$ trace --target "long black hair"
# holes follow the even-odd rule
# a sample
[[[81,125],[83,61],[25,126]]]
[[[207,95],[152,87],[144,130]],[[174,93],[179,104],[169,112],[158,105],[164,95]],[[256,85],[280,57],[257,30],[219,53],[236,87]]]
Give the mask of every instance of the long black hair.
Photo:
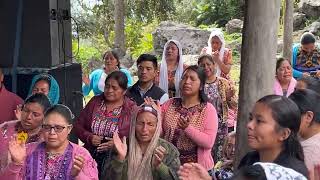
[[[128,79],[126,75],[121,71],[114,71],[108,75],[105,81],[105,85],[110,79],[113,79],[117,81],[120,87],[124,90],[126,90],[127,89]]]
[[[304,156],[302,147],[299,141],[297,136],[300,126],[301,118],[301,114],[297,105],[290,99],[286,97],[277,95],[267,95],[257,101],[257,103],[261,103],[267,106],[271,109],[273,118],[277,123],[277,127],[275,129],[280,130],[284,128],[289,128],[291,132],[290,133],[289,137],[284,141],[283,152],[284,152],[290,156],[298,159],[299,160],[304,161]]]
[[[320,95],[312,90],[308,89],[303,89],[305,90],[297,90],[290,95],[289,98],[295,102],[298,106],[301,114],[305,114],[307,111],[311,111],[314,114],[312,122],[320,123],[320,106],[316,104],[318,104],[320,100]]]
[[[192,71],[196,72],[196,75],[197,73],[199,80],[200,78],[200,85],[199,94],[200,102],[202,102],[203,103],[208,101],[207,95],[205,94],[204,89],[205,84],[206,80],[206,75],[202,67],[200,67],[196,65],[192,65],[188,67],[184,70],[184,71],[182,75],[182,77],[184,76],[186,71],[188,70],[192,70]]]
[[[24,102],[24,107],[27,104],[32,103],[36,103],[40,105],[43,109],[43,114],[49,107],[50,109],[51,105],[50,101],[47,96],[41,93],[38,93],[34,94],[28,97],[27,98]]]

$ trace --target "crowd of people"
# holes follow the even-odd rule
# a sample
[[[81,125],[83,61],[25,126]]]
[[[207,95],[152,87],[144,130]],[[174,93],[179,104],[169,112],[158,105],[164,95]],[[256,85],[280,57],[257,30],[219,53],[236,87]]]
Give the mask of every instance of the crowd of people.
[[[234,163],[236,136],[235,126],[238,106],[238,99],[233,82],[230,77],[232,66],[232,51],[226,47],[223,34],[220,30],[213,30],[208,40],[208,46],[203,48],[195,65],[186,66],[182,58],[182,46],[177,40],[170,40],[165,44],[160,66],[156,56],[149,54],[142,54],[137,60],[138,82],[133,82],[130,72],[121,66],[119,56],[113,51],[106,51],[103,56],[104,67],[93,71],[89,76],[84,75],[82,90],[84,95],[88,95],[92,90],[95,95],[85,106],[76,118],[68,107],[59,103],[59,84],[52,75],[42,73],[32,79],[28,96],[24,101],[4,87],[4,76],[0,67],[0,179],[42,179],[119,180],[199,180],[256,179],[267,180],[275,179],[320,180],[320,108],[317,104],[320,100],[320,50],[315,44],[315,37],[310,33],[305,33],[301,38],[301,42],[293,47],[293,61],[281,57],[276,61],[275,78],[272,95],[261,97],[248,112],[250,117],[247,124],[248,144],[251,149],[241,160],[238,166]],[[68,136],[73,130],[84,145],[75,144],[69,141]]]

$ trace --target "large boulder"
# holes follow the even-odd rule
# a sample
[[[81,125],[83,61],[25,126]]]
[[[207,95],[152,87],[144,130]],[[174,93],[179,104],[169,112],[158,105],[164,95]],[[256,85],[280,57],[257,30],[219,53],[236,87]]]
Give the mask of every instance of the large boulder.
[[[207,42],[210,35],[210,31],[200,29],[189,26],[188,25],[180,24],[172,22],[165,21],[165,22],[160,23],[159,27],[152,33],[153,37],[153,44],[154,50],[156,54],[162,56],[163,49],[165,44],[168,40],[173,39],[178,41],[181,43],[183,50],[183,54],[189,54],[193,55],[198,54],[200,53],[203,47],[207,46]]]
[[[309,18],[318,19],[320,16],[320,0],[301,0],[299,4],[299,11],[305,14]]]
[[[320,36],[320,22],[318,21],[314,22],[309,26],[309,32],[310,32],[317,36]]]
[[[243,21],[239,19],[233,19],[229,21],[228,22],[225,27],[226,27],[226,31],[228,34],[237,33],[241,33],[242,31],[243,25]]]
[[[297,12],[293,14],[293,30],[295,31],[300,30],[304,28],[305,28],[307,19],[305,14]]]

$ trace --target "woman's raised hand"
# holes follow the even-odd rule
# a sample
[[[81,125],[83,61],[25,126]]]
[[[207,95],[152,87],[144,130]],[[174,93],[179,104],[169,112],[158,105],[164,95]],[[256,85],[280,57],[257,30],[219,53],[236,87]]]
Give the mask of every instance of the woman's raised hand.
[[[160,111],[160,102],[158,101],[154,102],[156,101],[150,97],[146,97],[145,99],[144,97],[144,105],[148,105],[153,107],[155,110]]]
[[[9,148],[8,146],[9,152],[11,156],[12,161],[17,164],[23,164],[27,155],[25,142],[23,141],[18,140],[17,136],[15,135],[14,135],[9,142]]]
[[[127,153],[127,148],[126,137],[124,136],[121,141],[117,131],[113,135],[113,142],[116,149],[118,153],[118,159],[121,160],[125,160]]]

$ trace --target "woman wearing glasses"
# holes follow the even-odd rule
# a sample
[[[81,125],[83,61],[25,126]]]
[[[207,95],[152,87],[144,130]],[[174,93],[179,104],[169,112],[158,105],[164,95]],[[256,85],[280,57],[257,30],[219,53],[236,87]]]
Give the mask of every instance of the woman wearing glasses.
[[[72,128],[71,121],[72,123],[73,116],[69,108],[63,105],[57,104],[46,111],[43,125],[42,126],[42,134],[45,142],[40,143],[33,143],[26,146],[24,142],[15,137],[9,142],[9,150],[12,162],[7,167],[2,174],[4,176],[8,179],[62,179],[66,180],[73,179],[98,180],[98,173],[96,163],[85,148],[72,143],[68,140],[68,136]]]
[[[19,134],[24,135],[25,139],[25,143],[39,142],[43,140],[40,133],[41,129],[41,125],[43,122],[45,112],[51,105],[47,96],[43,94],[34,94],[27,98],[24,103],[22,107],[21,116],[21,120],[9,121],[4,123],[0,125],[0,171],[4,169],[8,164],[8,145],[11,137],[15,134],[21,135]]]

